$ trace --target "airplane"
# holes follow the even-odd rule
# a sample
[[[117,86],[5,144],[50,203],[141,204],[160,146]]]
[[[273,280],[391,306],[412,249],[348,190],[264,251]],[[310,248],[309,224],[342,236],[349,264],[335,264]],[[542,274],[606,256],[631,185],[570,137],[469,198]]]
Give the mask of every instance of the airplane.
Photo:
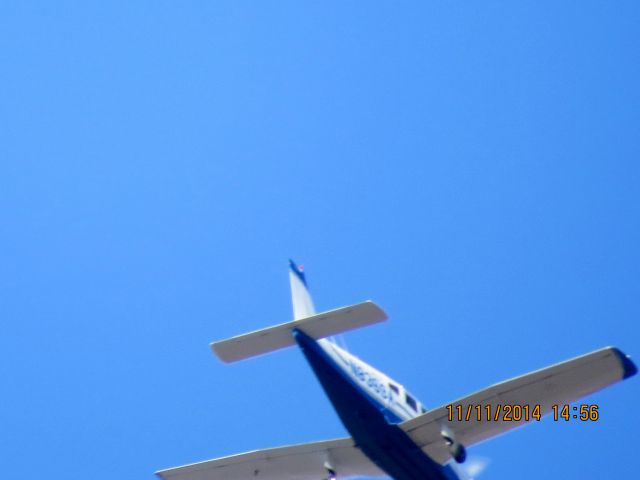
[[[538,419],[545,414],[564,415],[575,400],[637,374],[637,367],[629,357],[615,347],[606,347],[560,363],[501,382],[437,408],[428,409],[402,385],[339,346],[334,335],[387,320],[387,314],[373,302],[368,301],[316,314],[303,269],[290,259],[289,273],[294,320],[210,344],[212,351],[224,362],[229,363],[298,345],[351,437],[253,451],[159,471],[155,474],[164,480],[333,480],[355,477],[383,477],[398,480],[471,480],[483,467],[482,463],[465,464],[467,447]],[[581,405],[580,415],[597,415],[589,405],[585,411]]]

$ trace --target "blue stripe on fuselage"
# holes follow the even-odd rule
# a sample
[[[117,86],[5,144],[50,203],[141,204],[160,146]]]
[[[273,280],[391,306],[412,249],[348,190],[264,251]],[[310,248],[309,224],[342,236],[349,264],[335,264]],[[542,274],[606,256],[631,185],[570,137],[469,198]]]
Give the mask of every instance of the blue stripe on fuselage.
[[[386,408],[360,388],[353,380],[314,339],[297,329],[293,329],[293,335],[317,377],[344,425],[352,436],[357,445],[367,457],[396,480],[457,480],[457,475],[448,467],[443,467],[432,460],[412,441],[404,431],[394,424],[402,420],[394,413]]]

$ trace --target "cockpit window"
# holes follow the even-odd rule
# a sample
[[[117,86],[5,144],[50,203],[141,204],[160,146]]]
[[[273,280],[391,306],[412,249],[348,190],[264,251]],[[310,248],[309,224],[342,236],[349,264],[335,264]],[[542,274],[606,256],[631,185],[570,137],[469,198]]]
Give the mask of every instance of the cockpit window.
[[[408,394],[405,394],[405,398],[407,405],[408,405],[415,411],[417,411],[417,404],[415,399]]]
[[[391,383],[390,382],[389,386],[392,391],[397,394],[399,394],[399,388],[395,385]]]

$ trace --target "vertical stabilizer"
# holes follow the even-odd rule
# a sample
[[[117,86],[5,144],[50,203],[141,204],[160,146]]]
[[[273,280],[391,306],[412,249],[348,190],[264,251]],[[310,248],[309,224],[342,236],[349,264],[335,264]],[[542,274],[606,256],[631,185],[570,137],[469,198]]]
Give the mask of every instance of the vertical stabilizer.
[[[290,264],[289,271],[291,290],[294,320],[308,317],[315,314],[315,309],[307,285],[302,265],[297,265],[293,260],[289,260]]]

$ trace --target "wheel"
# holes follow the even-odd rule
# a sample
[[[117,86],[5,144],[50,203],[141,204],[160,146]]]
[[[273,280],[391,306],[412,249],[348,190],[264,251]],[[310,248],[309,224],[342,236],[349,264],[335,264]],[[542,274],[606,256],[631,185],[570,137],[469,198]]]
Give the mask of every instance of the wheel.
[[[457,463],[463,463],[466,459],[466,450],[464,446],[459,443],[455,443],[450,446],[450,452],[452,456]]]

